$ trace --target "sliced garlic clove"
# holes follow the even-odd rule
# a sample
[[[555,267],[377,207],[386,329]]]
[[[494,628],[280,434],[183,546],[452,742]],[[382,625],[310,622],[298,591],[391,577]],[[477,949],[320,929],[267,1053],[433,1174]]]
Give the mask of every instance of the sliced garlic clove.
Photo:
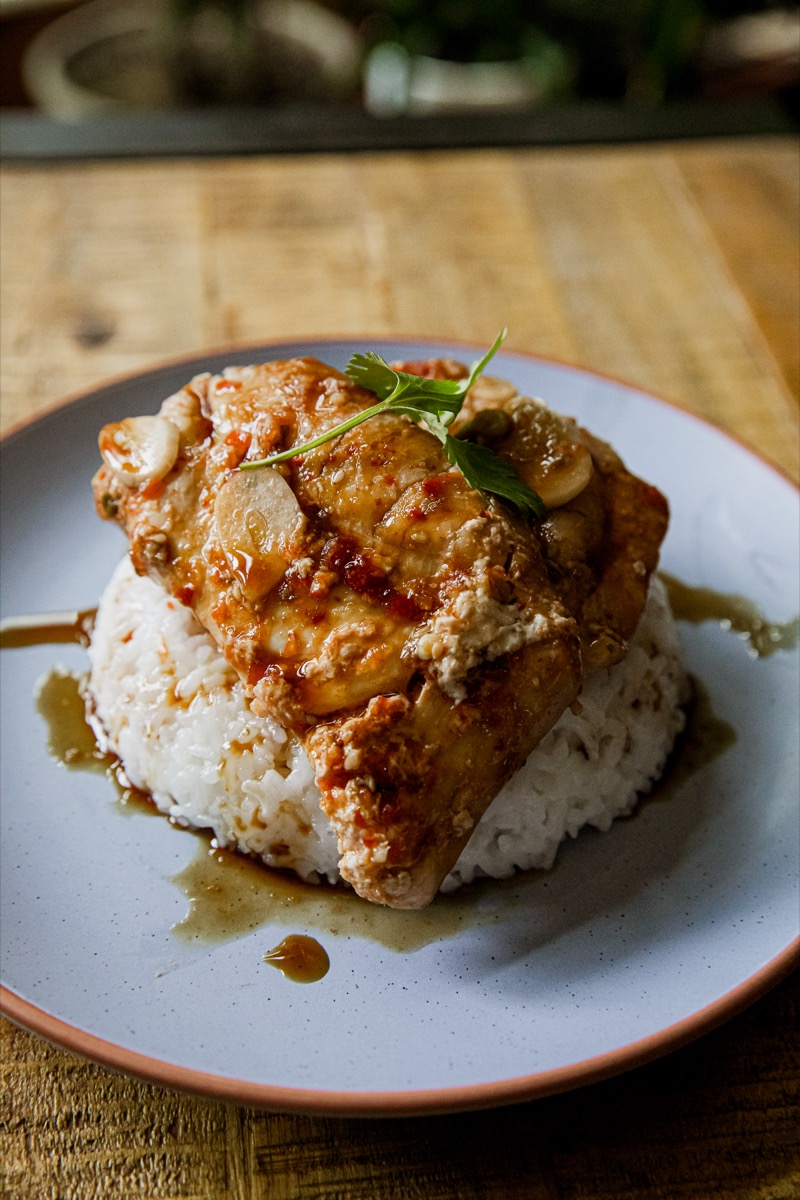
[[[481,375],[472,385],[469,391],[470,406],[473,410],[477,406],[500,406],[519,395],[516,387],[508,381],[492,376]]]
[[[175,462],[180,448],[180,438],[178,429],[172,422],[159,416],[141,416],[106,425],[99,434],[99,446],[103,459],[118,481],[126,486],[134,487],[143,482],[161,479],[168,474]]]
[[[548,509],[556,508],[564,505],[579,495],[589,483],[593,472],[593,463],[591,454],[587,447],[579,443],[574,443],[563,448],[562,456],[531,473],[532,478],[525,479],[529,484],[537,492]]]
[[[248,599],[255,600],[267,594],[283,575],[293,558],[305,519],[293,491],[280,473],[270,466],[251,471],[235,471],[220,488],[215,501],[214,514],[217,535],[230,567]]]
[[[554,412],[541,402],[525,398],[515,402],[511,409],[514,425],[513,434],[497,448],[509,459],[525,483],[539,494],[546,507],[550,509],[562,506],[579,495],[591,480],[594,468],[591,453],[574,421]]]

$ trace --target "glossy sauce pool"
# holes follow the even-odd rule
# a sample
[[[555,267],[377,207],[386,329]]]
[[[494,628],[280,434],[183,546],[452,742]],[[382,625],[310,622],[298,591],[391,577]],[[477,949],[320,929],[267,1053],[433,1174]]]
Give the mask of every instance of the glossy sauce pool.
[[[197,850],[188,865],[172,878],[190,903],[185,918],[173,927],[173,934],[184,941],[215,945],[269,924],[290,924],[329,937],[354,937],[374,941],[391,950],[406,953],[457,934],[461,929],[498,923],[517,900],[521,876],[506,881],[482,880],[449,895],[439,895],[429,907],[419,911],[399,911],[366,903],[347,887],[305,883],[290,874],[271,869],[245,856],[216,847],[209,833],[175,827],[182,836],[189,832],[196,840]],[[119,809],[161,815],[146,795],[128,786],[116,759],[99,751],[87,719],[78,676],[53,670],[43,680],[37,694],[37,706],[48,727],[48,751],[67,768],[104,771],[115,786]],[[694,695],[687,712],[687,726],[661,778],[646,801],[671,798],[689,776],[725,751],[737,739],[734,730],[713,713],[707,691],[695,680]],[[269,961],[292,979],[299,968],[283,954]]]
[[[270,923],[291,924],[335,936],[367,938],[398,952],[408,952],[457,933],[465,925],[498,921],[499,911],[481,912],[481,887],[440,898],[421,912],[402,912],[365,903],[349,887],[305,883],[288,872],[277,871],[236,852],[222,850],[215,845],[209,832],[173,826],[182,835],[191,834],[197,841],[197,850],[191,862],[172,879],[190,902],[186,917],[172,928],[174,935],[186,941],[218,944]],[[124,813],[142,812],[163,817],[146,793],[129,785],[118,759],[100,749],[87,719],[80,675],[57,669],[48,672],[37,687],[36,704],[47,728],[48,752],[67,769],[96,771],[106,775],[114,785],[117,807]]]
[[[398,911],[365,903],[349,887],[309,884],[236,853],[218,849],[207,832],[180,829],[195,836],[198,846],[194,859],[172,880],[190,901],[186,917],[172,929],[177,938],[214,945],[270,923],[288,924],[327,935],[366,938],[398,952],[410,952],[434,941],[454,936],[463,927],[496,923],[515,901],[518,880],[477,882],[450,895],[441,895],[422,911]],[[67,768],[104,772],[114,784],[119,809],[161,815],[147,795],[130,786],[117,758],[100,750],[88,721],[79,676],[54,669],[38,684],[37,707],[47,726],[49,753]],[[692,588],[666,575],[664,579],[677,620],[714,620],[748,640],[753,656],[762,657],[798,643],[798,621],[770,624],[753,604],[741,597]],[[672,797],[688,777],[728,749],[737,740],[734,729],[714,714],[707,691],[697,679],[687,713],[687,726],[648,801]],[[2,647],[73,641],[86,645],[94,612],[60,614],[60,619],[34,618],[5,624]],[[264,955],[264,960],[298,983],[322,979],[329,962],[326,950],[306,933],[289,935]]]
[[[759,658],[770,657],[775,651],[793,649],[800,639],[800,615],[784,623],[770,622],[754,603],[736,594],[721,593],[708,588],[690,586],[667,574],[661,572],[660,577],[667,590],[674,619],[696,623],[715,621],[748,642],[751,656]]]

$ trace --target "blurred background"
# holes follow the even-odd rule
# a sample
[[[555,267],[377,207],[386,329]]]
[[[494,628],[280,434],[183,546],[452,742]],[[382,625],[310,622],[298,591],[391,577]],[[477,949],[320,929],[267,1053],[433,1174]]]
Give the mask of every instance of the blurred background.
[[[0,0],[0,106],[7,110],[28,110],[65,123],[111,114],[152,114],[221,109],[304,114],[309,121],[324,113],[386,121],[442,115],[526,114],[595,105],[616,112],[652,114],[666,107],[770,104],[797,128],[800,72],[800,6],[753,0]]]

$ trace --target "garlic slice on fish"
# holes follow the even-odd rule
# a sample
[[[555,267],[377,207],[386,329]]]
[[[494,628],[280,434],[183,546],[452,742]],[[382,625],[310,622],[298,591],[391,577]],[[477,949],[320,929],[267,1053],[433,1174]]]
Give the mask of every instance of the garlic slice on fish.
[[[283,575],[294,556],[305,519],[293,491],[280,473],[270,466],[251,472],[235,471],[224,483],[217,494],[214,509],[215,527],[220,544],[230,567],[248,599],[255,600],[267,594]]]
[[[180,436],[177,427],[170,421],[159,416],[141,416],[106,425],[99,434],[99,448],[105,462],[116,478],[125,486],[134,487],[143,482],[161,479],[170,471],[178,455],[180,444]]]
[[[474,405],[487,406],[502,405],[518,396],[518,390],[511,382],[494,376],[481,375],[475,381],[469,391],[470,402]]]
[[[508,410],[513,417],[514,429],[508,440],[497,444],[501,453],[506,454],[525,483],[537,492],[548,509],[560,507],[578,496],[590,482],[594,468],[591,452],[575,422],[554,412],[541,402],[528,399],[521,399],[512,403]]]
[[[593,472],[593,463],[590,451],[585,445],[575,444],[565,450],[561,458],[534,471],[526,478],[527,472],[519,471],[527,483],[537,491],[548,509],[556,508],[566,504],[580,494],[588,484]]]

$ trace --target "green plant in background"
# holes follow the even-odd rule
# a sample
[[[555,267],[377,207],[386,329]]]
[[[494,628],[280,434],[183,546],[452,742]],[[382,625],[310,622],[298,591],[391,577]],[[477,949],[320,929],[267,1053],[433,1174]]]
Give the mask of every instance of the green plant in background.
[[[473,62],[524,60],[555,84],[548,94],[635,103],[651,103],[695,93],[698,52],[711,25],[743,15],[787,8],[777,0],[327,0],[362,27],[367,44],[394,43],[412,55],[425,55],[452,61]]]
[[[635,102],[655,102],[680,89],[685,82],[709,19],[708,6],[701,0],[544,0],[536,6],[545,28],[572,47],[579,62],[578,89],[582,94],[605,99],[624,99]]]
[[[707,25],[705,5],[696,0],[646,0],[641,5],[639,21],[641,51],[630,64],[626,87],[626,99],[636,102],[657,102],[662,100],[681,83],[695,58]]]
[[[395,55],[394,68],[403,73],[402,58],[408,63],[424,60],[448,64],[484,64],[487,69],[498,64],[509,64],[517,71],[518,87],[524,89],[531,98],[562,98],[571,94],[574,69],[569,50],[557,39],[549,35],[536,20],[536,6],[524,0],[375,0],[361,24],[367,47],[391,47]],[[390,58],[384,60],[393,69]]]
[[[577,65],[576,92],[582,97],[638,103],[656,103],[666,99],[697,94],[698,54],[712,25],[744,15],[787,9],[782,0],[536,0],[530,6],[543,30],[570,50]]]
[[[536,5],[520,0],[378,0],[373,11],[385,40],[392,40],[403,46],[409,53],[463,62],[479,62],[515,60],[537,50],[543,36],[536,20]]]

